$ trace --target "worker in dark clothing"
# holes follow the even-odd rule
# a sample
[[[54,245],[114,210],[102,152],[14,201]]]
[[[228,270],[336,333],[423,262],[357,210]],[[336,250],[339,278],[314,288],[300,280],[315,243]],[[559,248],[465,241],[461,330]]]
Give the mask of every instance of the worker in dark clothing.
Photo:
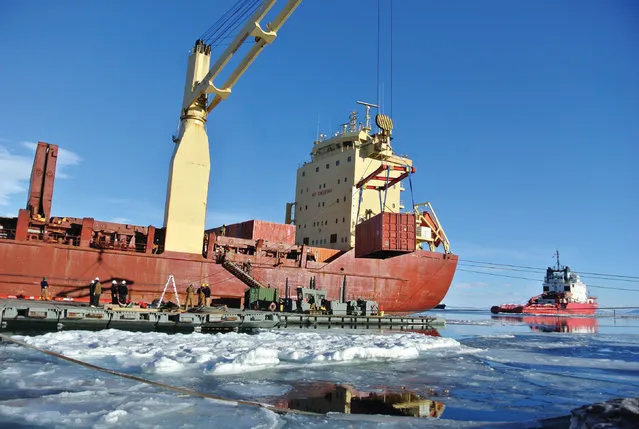
[[[185,307],[185,311],[188,311],[190,307],[193,307],[194,289],[192,284],[191,284],[187,287],[186,292]]]
[[[118,304],[118,288],[117,281],[113,279],[110,290],[111,292],[112,304]]]
[[[89,287],[89,303],[91,307],[94,307],[94,302],[95,284],[95,280],[91,280]]]
[[[204,305],[204,302],[205,298],[203,288],[204,288],[204,284],[202,284],[197,290],[198,302],[197,306],[200,307]]]
[[[210,288],[208,284],[205,284],[203,289],[204,297],[204,304],[205,306],[209,306],[210,304],[210,300],[211,292]]]
[[[49,299],[48,287],[49,287],[46,277],[43,277],[42,281],[41,282],[41,300],[43,300],[48,301]]]
[[[100,305],[100,298],[102,291],[102,286],[100,282],[99,277],[96,277],[95,280],[94,291],[94,295],[93,293],[94,300],[93,305],[97,307],[98,306]]]
[[[127,304],[128,288],[125,280],[122,280],[119,286],[118,287],[118,300],[120,305],[122,306]]]

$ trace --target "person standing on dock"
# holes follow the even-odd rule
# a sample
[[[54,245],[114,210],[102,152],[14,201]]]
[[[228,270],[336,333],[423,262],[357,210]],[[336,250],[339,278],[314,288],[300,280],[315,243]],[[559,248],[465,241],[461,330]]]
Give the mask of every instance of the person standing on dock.
[[[111,292],[112,304],[118,304],[118,290],[117,281],[113,279],[110,290]]]
[[[48,282],[46,277],[43,277],[41,283],[41,300],[48,301],[49,301],[48,286],[49,288]]]
[[[122,280],[118,288],[118,293],[119,297],[118,299],[120,306],[124,306],[127,304],[128,288],[125,280]]]
[[[187,287],[186,292],[185,307],[185,311],[188,311],[190,307],[193,307],[194,289],[192,284],[191,284]]]
[[[94,302],[95,284],[95,280],[91,280],[89,287],[89,303],[91,307],[94,307]]]
[[[209,306],[210,304],[210,300],[211,292],[210,288],[208,284],[204,284],[204,286],[202,290],[204,295],[204,304],[205,306]]]
[[[96,277],[95,280],[94,290],[93,299],[94,297],[93,305],[97,307],[98,306],[100,305],[100,298],[102,291],[102,286],[100,282],[99,277]]]
[[[198,303],[197,306],[200,307],[204,305],[205,297],[203,289],[204,289],[204,284],[202,284],[197,290],[198,299]]]

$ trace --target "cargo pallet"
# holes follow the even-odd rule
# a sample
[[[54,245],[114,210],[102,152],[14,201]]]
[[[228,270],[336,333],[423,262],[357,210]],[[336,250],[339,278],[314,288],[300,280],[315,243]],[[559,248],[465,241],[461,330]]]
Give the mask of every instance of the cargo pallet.
[[[279,329],[320,328],[414,330],[431,329],[435,326],[444,324],[444,320],[429,317],[375,316],[322,315],[314,314],[286,313],[232,309],[197,312],[158,311],[153,309],[144,309],[110,306],[92,308],[84,305],[41,301],[9,300],[1,300],[0,305],[0,331],[7,331],[23,333],[41,331],[82,330],[93,330],[114,329],[150,332],[154,331],[170,333],[248,331],[256,329]]]

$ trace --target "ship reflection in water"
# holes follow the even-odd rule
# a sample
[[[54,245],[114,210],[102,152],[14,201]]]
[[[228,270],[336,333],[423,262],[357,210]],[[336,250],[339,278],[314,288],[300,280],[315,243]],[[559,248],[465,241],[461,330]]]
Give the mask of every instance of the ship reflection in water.
[[[598,330],[598,320],[594,317],[578,317],[556,316],[531,316],[519,315],[497,316],[493,315],[492,319],[502,320],[503,321],[517,323],[524,323],[528,324],[531,330],[541,332],[554,332],[577,333],[596,333]]]
[[[345,385],[323,384],[299,385],[277,404],[280,407],[309,412],[325,414],[329,412],[336,412],[348,414],[376,414],[396,416],[423,417],[439,418],[443,413],[445,406],[444,402],[424,398],[416,393],[409,391],[404,388],[393,390],[385,388],[378,392],[361,392]],[[432,388],[428,395],[438,395]]]
[[[434,329],[426,329],[416,330],[408,329],[410,330],[405,330],[405,332],[409,332],[426,335],[427,336],[437,337],[441,337],[437,329],[433,328]]]

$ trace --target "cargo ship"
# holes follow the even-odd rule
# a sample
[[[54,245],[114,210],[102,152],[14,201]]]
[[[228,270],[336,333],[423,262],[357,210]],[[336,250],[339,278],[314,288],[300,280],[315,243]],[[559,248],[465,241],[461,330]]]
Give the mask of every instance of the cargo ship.
[[[242,307],[246,287],[276,287],[282,296],[296,287],[311,285],[328,291],[328,298],[375,299],[385,312],[405,313],[430,309],[442,301],[450,286],[459,258],[450,252],[449,241],[430,203],[412,204],[406,213],[400,194],[404,191],[403,182],[417,172],[410,159],[395,154],[391,146],[392,120],[387,115],[376,114],[374,131],[370,110],[377,107],[365,102],[366,118],[363,124],[353,112],[347,123],[330,137],[321,134],[313,144],[311,159],[298,168],[294,202],[286,203],[285,223],[256,220],[204,229],[211,162],[205,124],[210,111],[231,93],[231,87],[265,45],[271,43],[300,0],[290,0],[264,32],[258,23],[274,2],[258,10],[211,68],[211,45],[198,38],[189,56],[179,131],[173,138],[174,150],[170,165],[163,227],[123,224],[93,219],[52,216],[51,208],[59,146],[43,142],[37,144],[26,205],[15,217],[0,217],[0,297],[39,297],[41,278],[46,277],[54,299],[88,300],[89,282],[97,276],[104,286],[114,281],[128,283],[129,301],[152,302],[173,282],[181,295],[189,284],[210,284],[213,303]],[[258,49],[251,49],[223,85],[216,87],[212,81],[245,40],[252,40]],[[106,290],[101,300],[111,300]]]
[[[543,286],[542,294],[532,297],[525,305],[507,304],[492,307],[491,312],[495,314],[502,313],[518,313],[540,315],[572,315],[593,316],[598,307],[596,297],[589,296],[586,285],[580,279],[578,274],[571,271],[569,267],[560,265],[559,252],[556,251],[556,266],[547,268]]]

